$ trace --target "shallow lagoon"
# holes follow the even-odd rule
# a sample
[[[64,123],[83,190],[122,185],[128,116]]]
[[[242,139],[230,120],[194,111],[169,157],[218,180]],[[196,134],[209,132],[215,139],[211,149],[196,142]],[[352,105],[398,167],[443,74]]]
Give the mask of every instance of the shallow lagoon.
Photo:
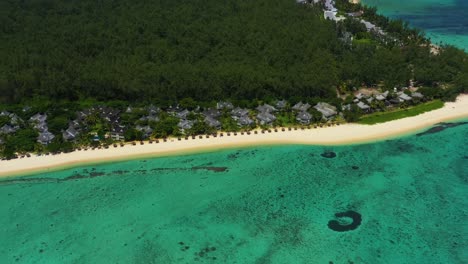
[[[0,259],[5,263],[331,263],[461,263],[468,258],[468,198],[468,124],[443,129],[433,129],[431,133],[370,144],[336,147],[304,146],[258,147],[182,156],[139,160],[76,168],[56,172],[0,181],[0,228]],[[362,223],[354,230],[339,233],[329,229],[328,222],[335,219],[334,213],[356,210],[362,217]],[[338,219],[341,224],[350,224],[350,219]]]

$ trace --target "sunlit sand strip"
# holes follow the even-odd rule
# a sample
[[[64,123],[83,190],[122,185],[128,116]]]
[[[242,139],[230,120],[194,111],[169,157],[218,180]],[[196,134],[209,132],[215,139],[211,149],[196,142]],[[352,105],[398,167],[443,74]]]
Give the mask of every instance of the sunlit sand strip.
[[[370,142],[401,136],[423,129],[440,122],[468,117],[468,95],[460,95],[456,102],[446,103],[443,108],[415,116],[375,125],[366,125],[350,124],[321,128],[301,130],[283,131],[279,128],[277,132],[254,133],[234,136],[232,132],[229,137],[225,132],[223,137],[207,137],[186,140],[170,139],[164,142],[150,144],[146,142],[142,145],[134,145],[128,144],[123,147],[89,150],[56,155],[42,156],[37,156],[0,162],[0,177],[5,177],[55,170],[80,165],[132,159],[145,157],[177,155],[237,147],[268,145],[303,144],[316,145],[328,145],[351,144]]]

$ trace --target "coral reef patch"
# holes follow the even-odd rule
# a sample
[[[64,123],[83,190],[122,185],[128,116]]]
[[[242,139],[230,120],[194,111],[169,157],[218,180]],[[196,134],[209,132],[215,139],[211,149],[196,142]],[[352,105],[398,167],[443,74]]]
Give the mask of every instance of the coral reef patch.
[[[453,123],[440,123],[433,127],[423,132],[416,134],[417,137],[421,136],[438,133],[443,131],[446,129],[468,124],[468,122],[457,122]]]
[[[331,151],[327,151],[319,155],[323,156],[321,157],[330,158],[334,158],[336,157],[336,153]]]
[[[349,210],[349,211],[336,213],[334,217],[341,218],[345,217],[347,218],[351,218],[353,223],[344,225],[337,220],[332,220],[328,222],[328,227],[332,230],[338,232],[344,232],[354,230],[361,224],[362,220],[361,214],[351,210]]]

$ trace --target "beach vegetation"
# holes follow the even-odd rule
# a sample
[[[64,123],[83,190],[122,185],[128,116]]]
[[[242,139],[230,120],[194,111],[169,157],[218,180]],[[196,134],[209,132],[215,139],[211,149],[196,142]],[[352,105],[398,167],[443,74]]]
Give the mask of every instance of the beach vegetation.
[[[156,123],[155,124],[152,136],[156,138],[164,138],[173,135],[173,136],[177,136],[181,134],[181,133],[177,125],[179,121],[180,120],[176,118],[165,113],[160,114],[160,121]]]
[[[241,130],[241,128],[238,124],[236,120],[235,120],[229,115],[225,113],[220,119],[221,125],[221,129],[222,131],[231,132],[237,132]]]
[[[216,130],[215,128],[211,127],[204,122],[203,119],[198,119],[194,124],[191,129],[190,128],[187,134],[190,135],[197,135],[212,134],[217,131]]]
[[[415,116],[423,113],[437,109],[442,108],[444,104],[444,102],[440,100],[436,100],[424,103],[414,106],[404,106],[398,109],[392,110],[394,111],[378,112],[362,116],[356,120],[358,123],[363,124],[371,125],[373,124],[382,123],[390,121],[407,117]],[[347,113],[345,110],[345,119]],[[353,115],[353,119],[355,118]]]
[[[10,119],[8,116],[0,116],[0,127],[1,127],[9,123]]]
[[[344,119],[348,122],[355,122],[359,120],[362,114],[362,112],[355,104],[351,105],[350,109],[343,111],[343,115]]]

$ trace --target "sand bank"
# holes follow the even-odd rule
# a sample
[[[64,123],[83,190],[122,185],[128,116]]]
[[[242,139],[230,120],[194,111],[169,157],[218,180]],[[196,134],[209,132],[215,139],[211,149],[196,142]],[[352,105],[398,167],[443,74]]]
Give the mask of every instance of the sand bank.
[[[237,133],[237,136],[229,136],[225,133],[223,137],[207,137],[185,140],[170,139],[166,142],[155,143],[151,144],[147,142],[143,145],[138,144],[134,146],[130,144],[116,148],[89,150],[56,155],[42,156],[33,156],[29,158],[25,158],[6,161],[0,161],[0,177],[5,177],[26,174],[34,172],[54,170],[84,164],[123,160],[152,156],[163,156],[217,150],[235,147],[266,145],[301,144],[320,145],[328,145],[351,144],[370,142],[396,137],[423,129],[440,122],[468,117],[468,95],[460,95],[456,102],[446,103],[443,108],[415,116],[375,125],[368,125],[348,124],[337,126],[313,129],[285,131],[278,130],[278,132],[252,134],[250,135]]]

